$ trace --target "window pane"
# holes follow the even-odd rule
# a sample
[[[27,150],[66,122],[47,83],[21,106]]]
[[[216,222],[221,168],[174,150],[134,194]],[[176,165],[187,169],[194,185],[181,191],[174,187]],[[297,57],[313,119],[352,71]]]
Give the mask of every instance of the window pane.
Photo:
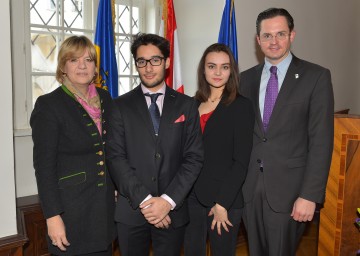
[[[116,22],[117,32],[119,33],[123,33],[128,34],[131,32],[130,27],[130,10],[129,6],[123,5],[118,5],[118,8],[116,8],[116,18],[117,16]]]
[[[31,28],[31,32],[46,33],[57,33],[58,31],[58,29],[50,27],[43,28],[35,27],[31,27],[30,30]]]
[[[140,83],[141,82],[139,77],[132,77],[132,88],[130,89],[132,89],[139,85]]]
[[[83,35],[87,37],[88,37],[89,40],[93,42],[94,34],[92,33],[87,33],[76,31],[68,31],[68,33],[64,35],[64,40],[74,35],[80,36]],[[62,40],[60,40],[60,45],[62,42]]]
[[[56,2],[58,1],[52,0],[30,0],[30,23],[34,24],[52,26],[57,26],[58,22],[56,12]]]
[[[132,34],[136,34],[140,32],[139,25],[139,8],[137,7],[133,7],[132,10]]]
[[[117,43],[117,47],[118,51],[117,55],[118,57],[118,68],[119,72],[117,72],[121,75],[130,75],[131,70],[130,69],[130,63],[132,56],[130,50],[130,44],[129,39],[125,39],[123,42],[123,40]]]
[[[134,61],[130,62],[132,63],[132,75],[134,76],[138,76],[138,71],[137,73],[135,62]]]
[[[55,75],[50,75],[46,76],[32,76],[32,88],[33,102],[33,106],[35,103],[37,98],[42,95],[47,93],[51,92],[57,88],[58,88],[59,84],[56,80],[55,77]]]
[[[120,77],[119,80],[120,85],[119,90],[119,95],[121,95],[131,90],[130,88],[131,88],[130,78],[128,77]]]
[[[64,0],[64,25],[63,23],[64,28],[89,29],[93,29],[92,26],[93,23],[92,18],[93,1],[73,0]]]
[[[119,95],[121,95],[131,90],[140,84],[140,79],[137,77],[120,77],[119,80],[120,85],[119,88]]]
[[[55,72],[57,63],[57,46],[56,39],[57,41],[57,36],[51,34],[31,33],[31,52],[32,68],[32,72]]]

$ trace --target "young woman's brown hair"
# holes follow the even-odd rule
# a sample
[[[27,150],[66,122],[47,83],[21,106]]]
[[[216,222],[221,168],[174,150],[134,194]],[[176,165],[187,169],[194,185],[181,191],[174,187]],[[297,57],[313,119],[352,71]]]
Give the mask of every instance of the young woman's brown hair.
[[[199,63],[197,73],[198,89],[195,95],[195,99],[201,102],[206,102],[210,95],[210,86],[205,77],[205,63],[207,55],[212,52],[222,52],[226,53],[229,57],[230,61],[230,75],[229,79],[224,88],[222,98],[222,102],[227,105],[231,103],[239,94],[239,87],[240,77],[238,65],[235,60],[231,51],[230,48],[223,44],[216,43],[211,45],[205,50],[201,59]]]

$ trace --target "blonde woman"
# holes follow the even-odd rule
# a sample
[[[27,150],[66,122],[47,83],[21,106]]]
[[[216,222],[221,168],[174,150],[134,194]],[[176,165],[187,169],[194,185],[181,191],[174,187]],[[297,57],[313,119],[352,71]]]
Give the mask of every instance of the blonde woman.
[[[36,102],[30,121],[34,146],[34,165],[40,199],[43,212],[46,219],[48,234],[47,238],[49,252],[54,255],[111,255],[111,242],[113,241],[115,228],[113,219],[114,207],[114,187],[106,169],[104,147],[108,125],[108,118],[111,108],[112,100],[108,92],[95,87],[93,81],[96,74],[96,51],[90,40],[84,36],[72,36],[65,40],[61,46],[58,56],[58,65],[56,73],[56,77],[61,86],[52,92],[39,97]]]

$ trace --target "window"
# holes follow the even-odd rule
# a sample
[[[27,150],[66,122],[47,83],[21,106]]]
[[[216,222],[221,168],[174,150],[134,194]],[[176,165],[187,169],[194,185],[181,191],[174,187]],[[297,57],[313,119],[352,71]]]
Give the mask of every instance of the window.
[[[55,78],[58,51],[61,44],[66,38],[72,35],[85,35],[93,41],[95,30],[98,4],[100,0],[24,0],[20,1],[11,1],[12,39],[14,90],[14,129],[29,129],[28,121],[36,99],[41,95],[51,92],[59,86]],[[123,94],[136,86],[139,81],[130,51],[130,47],[133,36],[140,32],[146,32],[157,33],[160,18],[159,4],[158,0],[110,0],[115,2],[115,22],[116,54],[118,66],[119,82],[119,94]]]
[[[123,94],[129,91],[138,85],[140,82],[130,50],[131,43],[134,36],[140,32],[144,32],[157,34],[159,30],[161,17],[159,5],[161,1],[157,0],[115,0],[115,27],[116,47],[115,45],[118,68],[119,80],[119,95]]]
[[[115,23],[116,51],[118,67],[119,81],[119,93],[120,95],[130,90],[138,84],[138,79],[136,70],[133,61],[131,54],[130,49],[131,42],[134,35],[141,31],[141,25],[139,17],[144,17],[139,1],[127,1],[124,3],[124,1],[117,1],[115,5]],[[123,2],[123,3],[116,4],[119,2]],[[133,2],[133,6],[130,2]]]
[[[63,0],[59,1],[53,0],[30,0],[30,26],[31,72],[30,72],[32,88],[32,106],[39,96],[52,91],[58,87],[58,83],[55,78],[57,62],[57,56],[59,48],[62,42],[68,37],[75,34],[81,34],[86,35],[90,39],[94,38],[95,21],[94,14],[94,0]]]

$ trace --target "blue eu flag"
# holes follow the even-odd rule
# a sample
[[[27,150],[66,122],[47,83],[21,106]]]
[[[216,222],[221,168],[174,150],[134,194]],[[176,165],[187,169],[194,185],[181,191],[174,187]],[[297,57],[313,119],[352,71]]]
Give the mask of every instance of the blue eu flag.
[[[113,23],[112,15],[111,0],[100,0],[99,2],[97,19],[95,37],[95,46],[97,54],[98,73],[98,77],[96,83],[100,87],[108,90],[113,98],[118,96],[118,74],[116,58],[115,51],[115,43]]]
[[[219,35],[218,39],[218,43],[222,43],[226,45],[231,49],[233,54],[236,61],[238,60],[237,40],[236,27],[236,22],[235,15],[234,0],[226,0],[226,2],[223,13],[222,18]]]

